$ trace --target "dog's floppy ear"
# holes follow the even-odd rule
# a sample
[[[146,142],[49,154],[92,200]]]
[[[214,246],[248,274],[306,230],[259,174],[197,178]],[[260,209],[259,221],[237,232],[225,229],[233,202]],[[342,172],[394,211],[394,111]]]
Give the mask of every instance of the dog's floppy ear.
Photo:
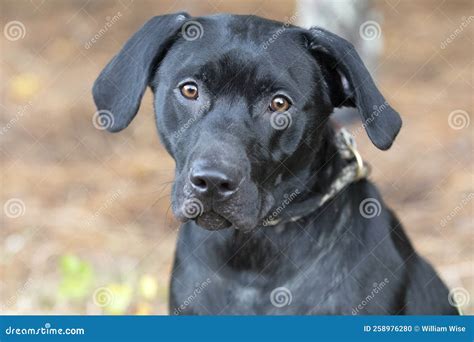
[[[148,84],[150,75],[176,37],[179,30],[189,16],[186,12],[153,17],[137,32],[128,40],[121,50],[107,65],[100,74],[93,86],[93,97],[98,110],[100,121],[100,115],[113,116],[106,119],[112,122],[106,128],[112,132],[117,132],[127,127],[138,111],[142,97]]]
[[[402,122],[399,115],[387,102],[378,89],[361,59],[352,44],[340,37],[323,29],[317,27],[309,29],[309,48],[314,56],[330,70],[325,72],[325,77],[332,92],[331,98],[335,107],[346,106],[357,107],[365,128],[369,137],[375,146],[383,150],[388,149],[392,144],[401,127]]]

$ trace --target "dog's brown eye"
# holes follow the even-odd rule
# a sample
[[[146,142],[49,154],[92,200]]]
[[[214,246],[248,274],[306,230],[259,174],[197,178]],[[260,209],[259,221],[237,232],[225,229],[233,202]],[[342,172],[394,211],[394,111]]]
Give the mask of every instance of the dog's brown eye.
[[[186,98],[194,100],[198,98],[198,88],[196,84],[192,82],[190,82],[183,84],[180,88],[181,94]]]
[[[272,100],[270,106],[270,108],[272,111],[283,112],[287,111],[290,107],[291,105],[289,100],[285,97],[280,95],[281,96],[275,96]]]

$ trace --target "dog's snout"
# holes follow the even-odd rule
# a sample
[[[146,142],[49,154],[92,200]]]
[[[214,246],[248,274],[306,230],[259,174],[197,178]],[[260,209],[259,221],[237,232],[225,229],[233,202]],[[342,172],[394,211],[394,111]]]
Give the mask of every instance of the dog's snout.
[[[242,177],[234,170],[215,167],[205,167],[199,164],[203,163],[197,163],[198,165],[193,166],[189,177],[191,185],[195,193],[199,195],[225,197],[229,196],[236,192],[241,181]]]

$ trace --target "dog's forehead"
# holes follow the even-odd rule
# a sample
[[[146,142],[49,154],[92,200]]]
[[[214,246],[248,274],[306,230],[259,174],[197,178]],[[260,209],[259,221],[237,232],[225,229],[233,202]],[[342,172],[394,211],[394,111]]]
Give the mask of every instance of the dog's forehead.
[[[258,44],[263,43],[265,39],[271,36],[275,31],[279,30],[280,32],[288,30],[291,26],[287,24],[252,15],[217,14],[217,15],[198,17],[192,20],[193,21],[200,24],[203,29],[202,36],[203,37],[207,34],[214,40],[218,34],[221,38],[229,40],[236,39],[242,39],[248,41],[253,41]],[[207,28],[210,32],[205,32]]]
[[[216,46],[223,47],[231,45],[238,46],[245,46],[250,49],[255,53],[260,53],[271,51],[270,47],[277,48],[281,48],[285,46],[288,48],[294,48],[297,43],[296,39],[299,35],[295,27],[286,23],[279,22],[251,15],[236,15],[222,14],[220,15],[208,16],[197,18],[193,20],[201,29],[200,43],[210,46]]]
[[[248,56],[278,59],[293,59],[296,55],[304,53],[305,48],[300,29],[291,25],[251,15],[240,15],[221,14],[209,16],[191,18],[183,24],[179,33],[179,37],[170,52],[185,57],[192,57],[193,61],[200,58],[208,60],[214,56],[230,50],[240,50]]]
[[[303,40],[299,30],[286,24],[254,16],[232,15],[227,14],[193,18],[187,21],[184,27],[191,31],[181,30],[181,37],[169,51],[164,65],[171,65],[166,71],[173,70],[174,76],[180,78],[206,74],[213,79],[221,79],[228,83],[230,79],[241,85],[248,78],[270,84],[280,79],[282,82],[292,80],[302,84],[311,84],[311,67],[315,64],[309,53],[305,48]],[[188,33],[195,36],[187,36]]]

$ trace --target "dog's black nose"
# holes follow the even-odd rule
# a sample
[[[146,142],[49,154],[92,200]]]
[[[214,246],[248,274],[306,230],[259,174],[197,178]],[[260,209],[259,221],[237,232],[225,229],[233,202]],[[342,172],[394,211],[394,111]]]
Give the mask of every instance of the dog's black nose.
[[[194,166],[191,171],[189,178],[194,191],[199,195],[227,197],[236,192],[240,183],[241,179],[237,173],[230,170],[225,171],[222,169],[199,166]]]

